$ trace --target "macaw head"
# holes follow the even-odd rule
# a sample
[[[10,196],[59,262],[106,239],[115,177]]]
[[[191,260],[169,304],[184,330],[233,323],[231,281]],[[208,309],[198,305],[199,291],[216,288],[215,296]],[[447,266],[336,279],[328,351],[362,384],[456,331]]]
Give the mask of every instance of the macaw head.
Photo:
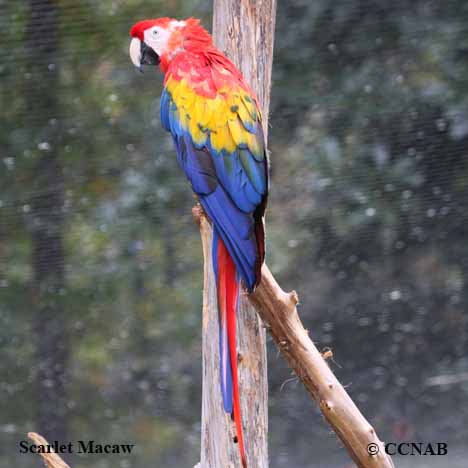
[[[192,50],[202,50],[212,44],[212,40],[210,35],[200,24],[198,19],[191,18],[181,21],[165,17],[161,18],[141,21],[137,23],[131,28],[130,33],[132,38],[129,51],[131,60],[135,66],[141,70],[143,65],[160,65],[162,70],[166,71],[170,63],[176,55],[183,51]]]

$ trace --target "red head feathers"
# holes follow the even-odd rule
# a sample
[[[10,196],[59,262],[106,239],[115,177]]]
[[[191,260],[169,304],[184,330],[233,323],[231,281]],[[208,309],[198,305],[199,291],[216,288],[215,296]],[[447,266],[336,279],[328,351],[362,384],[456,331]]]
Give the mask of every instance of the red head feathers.
[[[132,41],[130,48],[130,54],[136,66],[140,66],[142,63],[135,63],[142,59],[141,48],[147,46],[159,57],[163,71],[165,71],[171,60],[180,52],[184,50],[194,52],[212,47],[212,39],[209,33],[200,25],[200,20],[193,18],[189,18],[181,21],[174,19],[166,17],[162,18],[140,21],[133,26],[130,31],[130,35],[141,43]]]

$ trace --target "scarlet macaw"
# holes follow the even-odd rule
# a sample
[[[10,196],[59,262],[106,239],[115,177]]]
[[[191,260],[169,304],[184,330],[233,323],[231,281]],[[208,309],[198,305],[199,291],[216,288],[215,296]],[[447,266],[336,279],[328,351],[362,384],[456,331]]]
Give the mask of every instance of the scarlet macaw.
[[[220,374],[222,397],[225,411],[232,414],[235,422],[242,466],[247,467],[242,430],[237,371],[236,330],[236,311],[241,281],[250,293],[259,283],[265,254],[264,217],[268,188],[268,165],[260,110],[256,99],[240,72],[231,61],[214,46],[210,34],[193,18],[180,21],[168,17],[137,22],[131,29],[130,57],[135,66],[141,69],[143,65],[158,65],[164,74],[164,88],[160,102],[160,116],[163,127],[172,134],[178,160],[201,204],[213,223],[213,262],[216,279],[219,316]]]

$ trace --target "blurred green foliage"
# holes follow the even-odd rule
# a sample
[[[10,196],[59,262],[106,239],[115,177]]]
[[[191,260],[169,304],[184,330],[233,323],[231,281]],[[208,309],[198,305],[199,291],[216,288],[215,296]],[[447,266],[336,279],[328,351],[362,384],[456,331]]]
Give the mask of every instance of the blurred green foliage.
[[[209,27],[211,8],[209,1],[55,1],[57,33],[53,37],[41,28],[41,16],[32,19],[30,3],[39,8],[48,0],[0,3],[0,116],[0,188],[0,427],[1,463],[19,468],[37,466],[34,456],[18,455],[17,444],[30,429],[39,431],[37,413],[45,397],[34,384],[41,372],[37,357],[38,327],[43,313],[65,334],[66,366],[63,418],[71,440],[136,443],[136,452],[126,459],[93,455],[71,458],[74,467],[194,466],[198,458],[201,378],[201,248],[190,210],[194,200],[177,166],[169,137],[161,129],[158,112],[161,78],[149,70],[142,76],[135,71],[127,55],[129,26],[141,18],[161,16],[198,16]],[[268,219],[268,262],[284,287],[299,290],[302,317],[320,348],[332,347],[335,354],[334,370],[385,440],[447,440],[454,444],[468,437],[467,383],[433,386],[430,377],[467,373],[468,183],[467,41],[468,7],[464,2],[339,0],[335,2],[292,0],[278,4],[270,136],[272,186]],[[313,460],[338,467],[347,458],[296,381],[282,386],[291,373],[271,346],[269,372],[271,395],[271,466],[309,466]],[[46,218],[45,235],[57,235],[63,245],[45,263],[58,266],[59,280],[39,278],[44,270],[33,261],[38,250],[49,251],[37,240],[38,224]],[[304,408],[315,418],[313,429]]]

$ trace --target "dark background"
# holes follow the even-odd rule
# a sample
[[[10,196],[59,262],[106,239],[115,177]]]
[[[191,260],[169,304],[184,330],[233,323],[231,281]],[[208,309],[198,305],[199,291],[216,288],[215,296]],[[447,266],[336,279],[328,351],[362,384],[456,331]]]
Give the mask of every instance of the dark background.
[[[202,264],[199,234],[191,216],[192,194],[176,163],[169,136],[161,130],[158,112],[161,77],[151,71],[138,75],[128,58],[129,27],[141,18],[163,16],[199,16],[208,28],[212,21],[209,1],[50,0],[0,1],[0,441],[0,465],[21,468],[40,466],[37,456],[19,454],[19,443],[31,429],[54,438],[137,444],[132,456],[75,455],[67,458],[74,468],[170,466],[191,468],[199,460],[201,369],[201,312]],[[278,4],[270,126],[272,185],[268,217],[268,264],[284,288],[297,290],[301,298],[300,315],[319,349],[333,348],[335,373],[385,441],[446,441],[450,456],[397,459],[398,467],[466,466],[468,431],[468,97],[468,5],[466,1],[372,0],[289,0]],[[343,468],[350,465],[345,452],[303,389],[269,342],[270,426],[271,466]]]

